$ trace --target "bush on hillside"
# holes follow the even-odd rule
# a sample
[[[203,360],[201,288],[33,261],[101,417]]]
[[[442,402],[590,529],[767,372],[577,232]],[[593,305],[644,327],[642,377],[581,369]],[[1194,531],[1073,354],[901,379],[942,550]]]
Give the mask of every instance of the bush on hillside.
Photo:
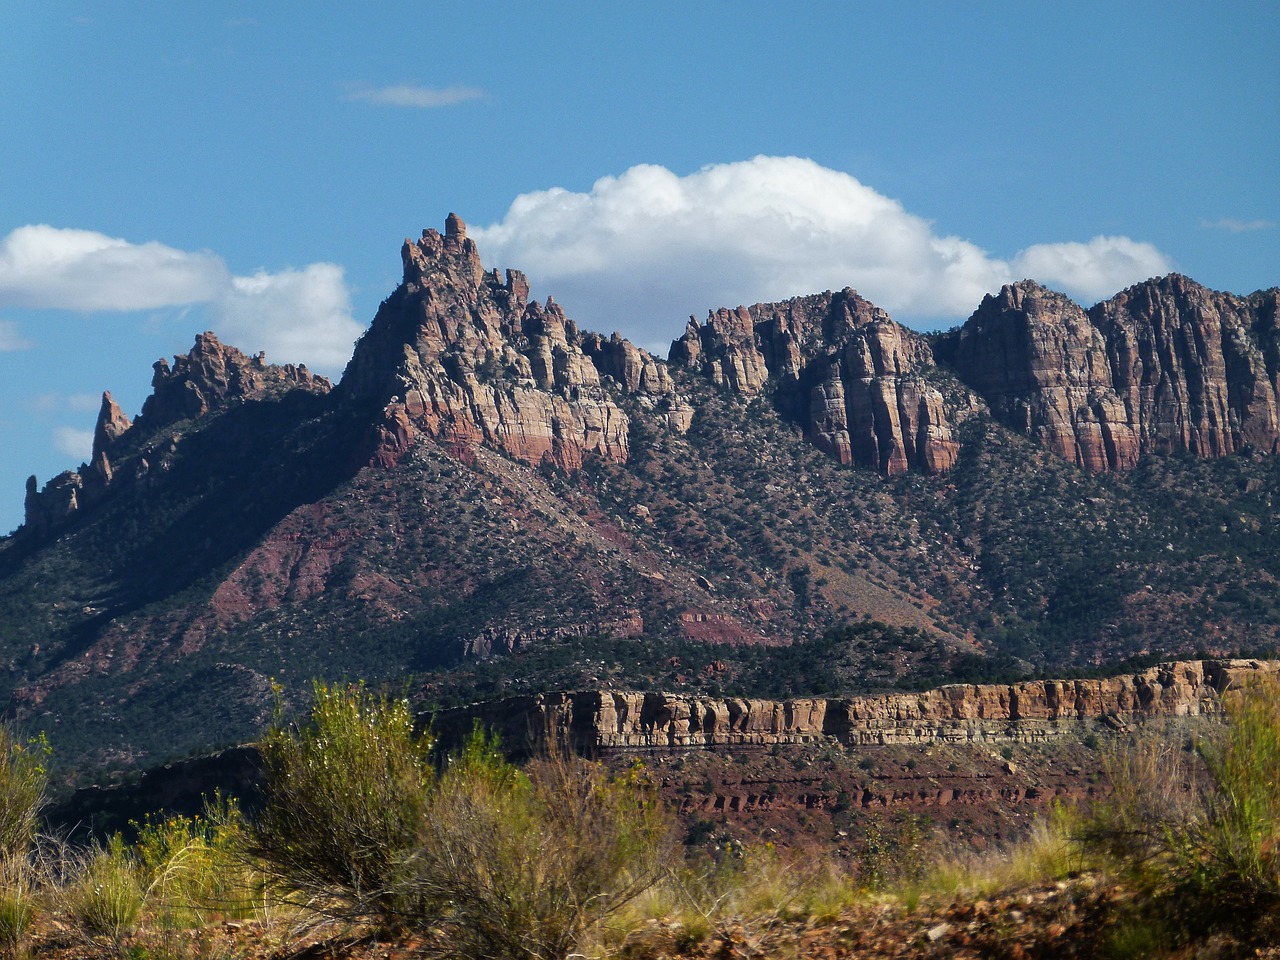
[[[408,703],[374,696],[361,687],[341,689],[317,685],[311,720],[298,728],[276,727],[264,743],[268,779],[266,805],[252,833],[252,849],[276,884],[320,919],[363,920],[386,926],[427,930],[442,953],[465,958],[560,958],[593,927],[655,882],[667,867],[672,832],[666,811],[634,778],[611,782],[596,765],[573,759],[546,759],[521,770],[510,764],[479,730],[437,775],[427,759],[432,737],[415,731]]]
[[[261,861],[268,877],[321,917],[346,920],[373,920],[395,926],[430,917],[431,906],[416,900],[410,872],[434,779],[428,756],[432,739],[415,731],[413,714],[407,702],[376,696],[361,686],[342,688],[316,683],[310,722],[294,729],[278,722],[261,744],[268,784],[265,801],[249,840],[249,851]]]

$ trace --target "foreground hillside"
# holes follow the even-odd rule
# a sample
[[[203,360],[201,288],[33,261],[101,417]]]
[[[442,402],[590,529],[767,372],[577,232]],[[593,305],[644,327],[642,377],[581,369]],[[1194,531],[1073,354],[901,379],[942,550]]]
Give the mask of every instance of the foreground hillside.
[[[44,775],[38,750],[0,734],[0,833],[5,873],[0,889],[0,949],[45,958],[133,956],[287,958],[445,957],[484,960],[755,957],[1154,958],[1214,960],[1280,955],[1280,748],[1276,663],[1219,664],[1234,680],[1223,692],[1188,685],[1196,666],[1172,665],[1164,672],[1173,682],[1146,699],[1139,684],[1124,719],[1216,703],[1215,714],[1131,732],[1115,724],[1102,751],[1106,790],[1046,806],[1014,835],[966,849],[925,817],[862,806],[836,837],[794,846],[737,833],[736,810],[684,832],[662,787],[670,768],[650,757],[613,768],[554,753],[514,767],[481,730],[442,754],[434,734],[416,724],[408,700],[371,695],[364,686],[316,686],[310,717],[270,728],[261,745],[263,783],[250,814],[222,798],[197,817],[148,817],[102,847],[49,841],[35,830]],[[1010,731],[1045,734],[1043,721],[1012,721]],[[890,749],[864,751],[884,764]]]
[[[1272,518],[1280,484],[1275,396],[1280,375],[1275,290],[1242,298],[1209,291],[1180,276],[1149,281],[1087,311],[1028,281],[987,299],[961,329],[929,338],[907,330],[849,290],[712,314],[686,331],[665,363],[620,338],[580,331],[557,303],[530,301],[524,275],[486,271],[460,220],[403,246],[404,282],[385,300],[338,385],[200,336],[190,353],[155,366],[152,397],[133,421],[105,396],[90,464],[27,490],[27,524],[0,544],[0,650],[10,714],[49,735],[66,767],[139,765],[254,736],[271,715],[273,677],[294,697],[312,677],[358,677],[410,687],[423,703],[448,705],[525,691],[611,687],[784,697],[1089,671],[1130,659],[1268,650],[1280,625],[1280,545]]]

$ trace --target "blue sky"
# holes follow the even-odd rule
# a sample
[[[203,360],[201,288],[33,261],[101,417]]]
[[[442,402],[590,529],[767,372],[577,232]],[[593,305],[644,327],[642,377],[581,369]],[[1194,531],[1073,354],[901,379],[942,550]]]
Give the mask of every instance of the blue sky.
[[[337,375],[352,342],[399,279],[399,242],[455,211],[469,223],[488,265],[526,269],[538,298],[551,294],[583,325],[659,347],[709,308],[851,285],[919,329],[960,323],[985,291],[1028,273],[1088,304],[1146,276],[1177,269],[1212,287],[1245,293],[1280,282],[1280,3],[432,3],[43,2],[0,6],[0,530],[19,524],[25,476],[48,477],[81,461],[102,390],[110,389],[131,416],[142,407],[155,359],[188,349],[196,332],[212,327],[228,342]]]

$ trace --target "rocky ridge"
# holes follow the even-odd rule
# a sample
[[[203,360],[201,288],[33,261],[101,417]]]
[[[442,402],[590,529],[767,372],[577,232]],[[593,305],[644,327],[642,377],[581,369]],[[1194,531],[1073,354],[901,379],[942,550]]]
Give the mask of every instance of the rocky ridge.
[[[683,336],[672,343],[670,362],[699,372],[716,384],[748,397],[760,393],[771,381],[777,385],[778,403],[801,425],[816,446],[844,464],[858,463],[890,476],[913,470],[938,474],[952,467],[959,448],[953,428],[968,413],[946,403],[943,392],[924,378],[935,366],[928,339],[893,322],[886,312],[848,289],[770,304],[715,310],[701,326],[691,319]]]
[[[294,390],[323,395],[333,388],[329,380],[311,373],[305,366],[267,364],[264,353],[251,356],[221,343],[213,332],[198,334],[190,353],[175,356],[172,365],[163,357],[153,365],[152,391],[137,419],[130,421],[108,392],[104,392],[95,429],[90,463],[52,478],[41,489],[34,475],[27,480],[24,529],[29,535],[42,536],[106,495],[109,489],[145,487],[150,478],[167,472],[181,444],[184,422],[210,417],[240,403],[269,399]]]
[[[1252,660],[1198,660],[1167,663],[1135,674],[1098,679],[1028,681],[1014,684],[949,685],[922,692],[788,700],[718,699],[658,692],[591,691],[518,697],[443,712],[434,722],[446,738],[469,730],[476,719],[502,733],[505,743],[522,744],[535,751],[551,744],[568,743],[585,754],[632,750],[653,751],[808,743],[828,739],[849,745],[1043,741],[1080,728],[1092,720],[1119,730],[1132,723],[1161,718],[1213,716],[1222,712],[1224,694],[1280,669],[1280,662]]]
[[[948,347],[958,376],[982,396],[998,419],[1090,472],[1131,469],[1142,454],[1188,453],[1213,459],[1251,447],[1267,454],[1280,450],[1280,326],[1276,320],[1280,291],[1273,289],[1243,298],[1213,291],[1176,274],[1138,284],[1086,311],[1065,297],[1028,280],[1007,287],[985,299]]]
[[[1220,457],[1249,448],[1272,454],[1280,448],[1280,291],[1273,289],[1244,297],[1215,292],[1177,274],[1140,283],[1087,311],[1066,297],[1027,279],[988,296],[959,330],[929,337],[909,331],[850,289],[773,303],[713,311],[702,325],[691,319],[683,336],[672,343],[670,361],[748,398],[774,385],[778,404],[819,448],[844,464],[857,463],[891,476],[911,470],[935,474],[951,468],[959,452],[958,427],[973,414],[987,407],[1001,422],[1092,473],[1131,469],[1143,453]]]
[[[532,466],[545,461],[572,473],[588,452],[618,462],[627,461],[629,417],[601,382],[605,377],[679,431],[687,428],[693,411],[675,392],[664,364],[615,334],[610,338],[580,332],[557,303],[530,301],[527,276],[516,270],[485,272],[475,242],[466,236],[465,223],[451,213],[444,234],[428,228],[417,242],[406,240],[402,249],[404,281],[380,308],[368,333],[360,340],[340,384],[339,402],[374,415],[376,423],[371,462],[386,466],[399,462],[419,434],[437,438],[462,450],[484,443]]]

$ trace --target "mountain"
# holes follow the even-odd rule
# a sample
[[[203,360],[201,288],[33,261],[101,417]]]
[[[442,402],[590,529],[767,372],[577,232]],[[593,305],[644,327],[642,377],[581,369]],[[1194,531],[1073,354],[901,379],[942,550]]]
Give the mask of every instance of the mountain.
[[[130,766],[250,738],[310,677],[364,678],[442,705],[523,692],[607,687],[783,698],[1098,669],[1131,658],[1233,653],[1272,647],[1280,624],[1280,551],[1272,504],[1279,493],[1277,290],[1232,297],[1175,276],[1145,282],[1087,310],[1027,280],[986,299],[961,328],[929,336],[910,331],[849,289],[714,313],[689,325],[664,362],[622,338],[581,331],[555,301],[533,302],[523,273],[486,271],[462,221],[403,244],[404,280],[382,305],[336,386],[300,367],[275,366],[202,334],[188,354],[155,365],[152,396],[132,421],[105,395],[90,463],[41,485],[28,481],[25,525],[0,543],[0,673],[11,716],[48,732],[65,767]]]

